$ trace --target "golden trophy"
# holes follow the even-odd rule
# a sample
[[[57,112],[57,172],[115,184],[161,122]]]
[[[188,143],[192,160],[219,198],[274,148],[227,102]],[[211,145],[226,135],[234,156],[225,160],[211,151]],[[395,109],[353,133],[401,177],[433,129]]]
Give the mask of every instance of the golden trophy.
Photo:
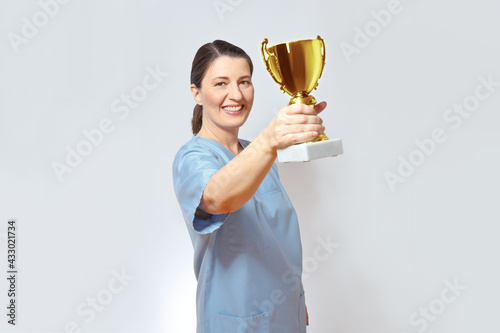
[[[326,52],[324,40],[318,35],[316,39],[302,40],[287,42],[268,47],[268,40],[266,37],[261,44],[261,52],[268,71],[275,82],[279,84],[282,91],[292,96],[288,105],[301,103],[306,105],[313,106],[317,103],[316,99],[310,94],[318,85],[318,81],[322,74],[325,63]],[[339,138],[330,139],[322,132],[318,137],[308,142],[295,145],[282,149],[278,149],[278,161],[282,163],[285,162],[303,162],[330,156],[336,156],[343,153],[342,140]]]

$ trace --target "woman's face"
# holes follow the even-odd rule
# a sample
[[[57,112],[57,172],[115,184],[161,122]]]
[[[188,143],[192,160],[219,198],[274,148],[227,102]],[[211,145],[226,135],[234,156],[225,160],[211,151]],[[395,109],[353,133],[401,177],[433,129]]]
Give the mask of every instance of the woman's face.
[[[247,118],[253,105],[254,89],[251,80],[250,66],[245,58],[235,58],[223,56],[216,59],[207,70],[203,79],[201,88],[197,88],[191,84],[191,90],[197,103],[203,106],[203,121],[202,130],[208,130],[213,133],[228,132],[237,132],[239,127],[243,125]]]

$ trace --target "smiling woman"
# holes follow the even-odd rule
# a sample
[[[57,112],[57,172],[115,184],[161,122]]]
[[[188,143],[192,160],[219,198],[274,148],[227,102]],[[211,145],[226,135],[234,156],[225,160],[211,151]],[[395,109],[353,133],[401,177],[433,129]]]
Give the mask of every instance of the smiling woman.
[[[192,124],[194,134],[191,140],[182,146],[176,155],[173,165],[174,189],[194,246],[194,267],[197,280],[197,332],[209,333],[232,332],[295,332],[302,333],[306,332],[307,314],[301,280],[302,268],[302,254],[298,220],[293,207],[280,182],[275,161],[278,149],[310,140],[324,131],[321,118],[316,115],[327,106],[324,102],[315,106],[295,105],[284,107],[259,136],[251,143],[238,137],[239,128],[244,124],[250,113],[253,104],[254,92],[252,81],[253,66],[251,60],[243,50],[227,42],[218,40],[201,46],[194,58],[191,75],[191,91],[196,104]],[[293,266],[294,277],[287,275]]]
[[[196,103],[202,107],[203,116],[201,129],[196,135],[212,139],[217,141],[226,137],[225,133],[228,131],[237,135],[239,127],[243,125],[247,118],[253,105],[254,89],[251,80],[251,69],[247,60],[243,58],[234,58],[226,56],[222,56],[214,60],[212,64],[208,69],[201,83],[201,88],[191,83],[191,90]],[[234,149],[240,149],[240,145]]]

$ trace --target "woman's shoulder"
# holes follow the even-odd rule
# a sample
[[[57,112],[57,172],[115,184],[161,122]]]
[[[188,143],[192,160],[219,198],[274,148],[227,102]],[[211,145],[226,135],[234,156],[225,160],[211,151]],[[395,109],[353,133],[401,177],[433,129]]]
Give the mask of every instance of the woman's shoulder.
[[[232,153],[216,141],[194,135],[192,138],[181,146],[176,154],[175,161],[178,162],[187,158],[196,160],[200,158],[214,160],[224,164],[229,162],[235,155]],[[251,142],[243,139],[238,139],[243,148],[246,148]]]
[[[199,148],[200,145],[199,140],[200,137],[193,135],[190,140],[184,143],[179,149],[179,151],[183,151],[192,149],[196,149]]]
[[[203,142],[202,138],[198,137],[199,136],[194,135],[191,139],[183,144],[179,149],[176,154],[177,158],[181,156],[193,154],[212,155],[214,154],[209,144]]]
[[[216,141],[202,137],[194,135],[191,139],[180,147],[178,153],[193,152],[201,152],[206,154],[219,155],[231,155],[228,150]],[[251,143],[251,141],[239,138],[238,140],[244,149]]]
[[[194,135],[191,139],[185,143],[180,147],[179,152],[184,151],[195,151],[206,152],[219,153],[220,149],[222,146],[217,142],[213,140],[198,136]]]
[[[197,164],[203,161],[211,161],[219,163],[224,163],[225,157],[224,152],[214,140],[207,139],[194,135],[191,139],[182,145],[177,152],[174,161],[174,165],[178,164],[182,164],[186,161],[190,161],[194,164]]]

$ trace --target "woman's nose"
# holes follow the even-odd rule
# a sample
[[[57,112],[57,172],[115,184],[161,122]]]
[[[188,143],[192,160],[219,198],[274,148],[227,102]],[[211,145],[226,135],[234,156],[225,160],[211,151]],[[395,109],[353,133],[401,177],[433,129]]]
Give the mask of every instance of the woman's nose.
[[[242,94],[240,90],[239,84],[231,84],[230,87],[229,98],[235,100],[241,100],[242,98]]]

